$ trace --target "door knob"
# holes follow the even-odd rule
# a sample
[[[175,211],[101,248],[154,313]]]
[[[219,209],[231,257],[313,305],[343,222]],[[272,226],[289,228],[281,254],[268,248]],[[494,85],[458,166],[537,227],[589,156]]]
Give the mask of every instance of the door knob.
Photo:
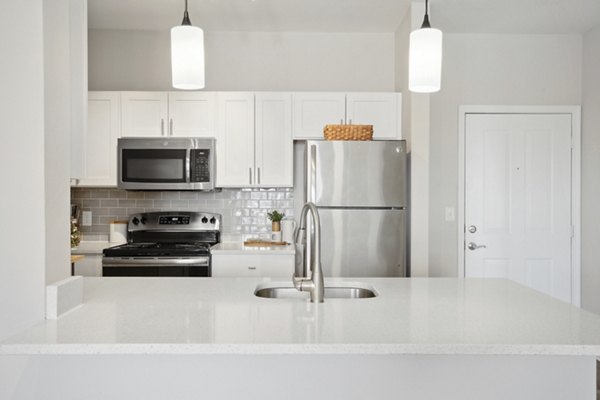
[[[474,250],[481,248],[486,248],[486,245],[477,245],[477,244],[473,242],[469,242],[467,246],[468,249],[473,251]]]
[[[475,233],[477,231],[477,227],[473,225],[470,225],[467,229],[469,233]]]

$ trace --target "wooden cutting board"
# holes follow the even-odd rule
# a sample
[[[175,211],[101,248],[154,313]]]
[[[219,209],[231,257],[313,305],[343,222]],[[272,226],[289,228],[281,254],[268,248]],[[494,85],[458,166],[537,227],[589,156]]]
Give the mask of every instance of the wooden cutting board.
[[[269,241],[253,240],[249,240],[244,242],[244,246],[250,247],[254,247],[275,246],[284,246],[289,244],[286,242],[273,242]]]

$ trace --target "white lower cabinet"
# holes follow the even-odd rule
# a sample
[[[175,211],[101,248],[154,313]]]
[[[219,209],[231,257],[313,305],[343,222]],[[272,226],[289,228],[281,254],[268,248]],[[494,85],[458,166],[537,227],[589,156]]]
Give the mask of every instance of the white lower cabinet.
[[[74,275],[86,276],[93,277],[98,277],[102,276],[102,255],[86,254],[83,259],[75,263],[74,271]]]
[[[294,254],[276,255],[269,254],[263,255],[226,255],[212,254],[212,277],[266,277],[291,279],[294,269],[295,258]]]

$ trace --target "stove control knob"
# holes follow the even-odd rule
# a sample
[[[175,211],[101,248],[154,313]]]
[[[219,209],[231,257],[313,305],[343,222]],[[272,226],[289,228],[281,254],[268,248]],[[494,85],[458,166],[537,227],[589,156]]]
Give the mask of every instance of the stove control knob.
[[[215,223],[216,225],[216,220],[213,216],[210,220],[210,223],[214,225]]]
[[[206,224],[208,221],[207,217],[203,217],[201,221],[203,224]]]
[[[146,217],[142,217],[141,219],[141,223],[144,224],[148,223],[147,222],[147,218]]]
[[[135,225],[138,225],[140,221],[139,220],[137,217],[135,217],[132,219],[132,223]]]

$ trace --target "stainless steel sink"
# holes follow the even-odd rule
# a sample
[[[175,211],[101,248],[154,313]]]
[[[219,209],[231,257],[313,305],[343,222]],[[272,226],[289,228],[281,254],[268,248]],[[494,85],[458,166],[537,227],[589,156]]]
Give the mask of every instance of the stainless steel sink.
[[[324,287],[324,297],[327,299],[351,299],[372,298],[377,296],[373,290],[367,288],[357,287]],[[255,291],[255,296],[264,298],[285,299],[309,299],[310,295],[308,292],[301,292],[293,287],[258,287]]]

